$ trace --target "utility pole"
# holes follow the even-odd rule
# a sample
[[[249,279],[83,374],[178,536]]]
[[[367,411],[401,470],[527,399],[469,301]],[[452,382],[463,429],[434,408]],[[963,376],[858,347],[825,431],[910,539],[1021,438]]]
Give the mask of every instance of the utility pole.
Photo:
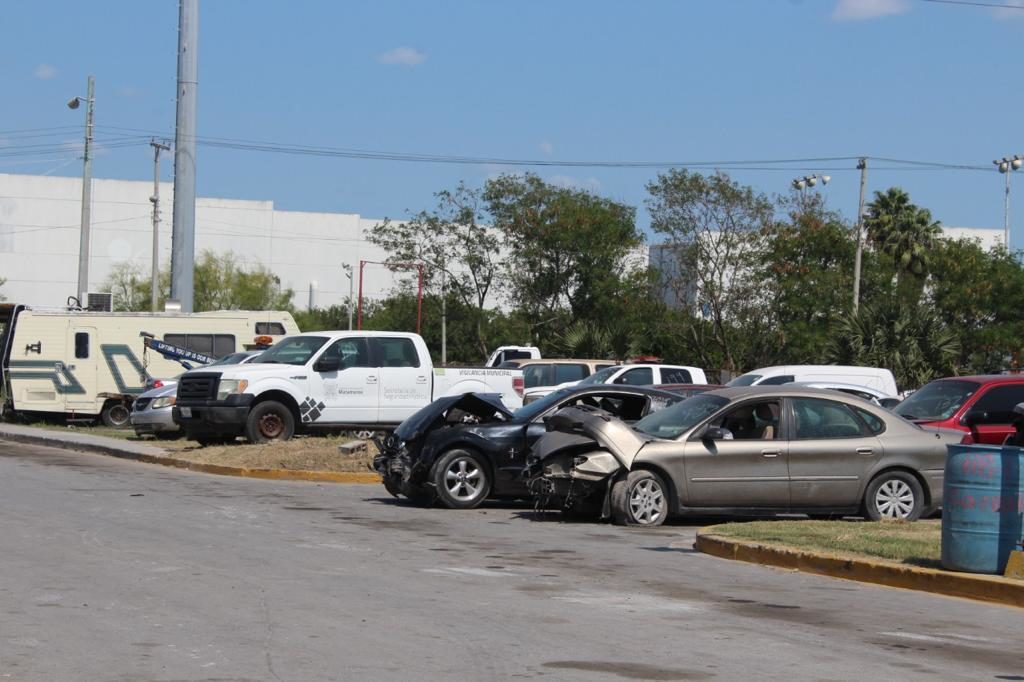
[[[441,361],[443,367],[447,362],[447,353],[446,355],[447,345],[446,316],[446,269],[443,267],[441,271],[441,343]]]
[[[171,298],[179,302],[181,312],[193,313],[194,284],[196,168],[196,96],[198,73],[198,0],[179,0],[178,62],[174,181],[171,274]]]
[[[856,245],[854,269],[853,300],[853,310],[855,314],[858,310],[859,304],[860,282],[861,276],[863,241],[863,223],[867,168],[867,158],[863,157],[858,160],[857,167],[861,172],[858,210],[856,222]]]
[[[160,151],[169,151],[170,147],[166,144],[159,143],[154,138],[150,143],[154,150],[154,190],[150,200],[153,205],[152,221],[153,225],[152,250],[151,295],[151,311],[156,313],[158,309],[159,287],[159,234],[160,216],[159,212],[160,192]]]
[[[81,212],[80,243],[77,292],[80,306],[88,306],[87,297],[89,274],[91,214],[91,177],[93,129],[94,95],[94,77],[90,75],[87,80],[85,140],[84,146]],[[68,108],[77,109],[80,105],[83,98],[75,97],[68,102]]]

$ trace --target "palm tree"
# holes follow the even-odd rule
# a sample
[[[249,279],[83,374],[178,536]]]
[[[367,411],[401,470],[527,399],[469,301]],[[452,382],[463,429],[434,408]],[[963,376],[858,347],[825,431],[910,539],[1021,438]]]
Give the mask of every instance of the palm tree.
[[[897,288],[903,299],[918,300],[928,273],[929,256],[941,234],[940,222],[932,220],[931,212],[912,203],[906,191],[894,186],[884,193],[876,191],[874,200],[869,204],[865,222],[869,242],[893,259]]]
[[[826,353],[828,362],[890,368],[893,372],[899,386],[904,389],[915,389],[934,378],[954,374],[960,353],[960,343],[956,332],[944,324],[935,312],[930,308],[890,300],[880,305],[862,305],[857,312],[841,319],[833,329]]]

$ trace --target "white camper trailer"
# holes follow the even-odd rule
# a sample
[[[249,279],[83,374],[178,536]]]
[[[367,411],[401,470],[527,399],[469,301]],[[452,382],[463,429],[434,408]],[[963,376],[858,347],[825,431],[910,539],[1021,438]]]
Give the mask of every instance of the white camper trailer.
[[[281,338],[299,331],[290,313],[271,311],[217,311],[189,314],[177,312],[138,313],[95,312],[72,308],[43,309],[17,304],[0,304],[0,378],[4,411],[58,414],[87,418],[99,416],[107,425],[126,425],[133,398],[144,391],[148,378],[167,378],[183,372],[181,364],[145,347],[144,335],[217,358]]]

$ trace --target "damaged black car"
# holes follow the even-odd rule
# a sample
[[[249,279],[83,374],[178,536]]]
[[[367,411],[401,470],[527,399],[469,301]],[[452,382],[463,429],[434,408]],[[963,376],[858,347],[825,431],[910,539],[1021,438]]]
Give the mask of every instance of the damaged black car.
[[[544,418],[565,407],[586,405],[601,409],[627,422],[634,421],[683,399],[680,395],[652,388],[623,385],[594,385],[560,389],[513,412],[503,405],[498,395],[470,393],[438,399],[410,417],[392,434],[378,445],[379,454],[374,458],[373,468],[380,474],[387,491],[425,506],[437,501],[452,509],[474,509],[487,498],[525,499],[530,495],[523,472],[531,446],[545,431]]]

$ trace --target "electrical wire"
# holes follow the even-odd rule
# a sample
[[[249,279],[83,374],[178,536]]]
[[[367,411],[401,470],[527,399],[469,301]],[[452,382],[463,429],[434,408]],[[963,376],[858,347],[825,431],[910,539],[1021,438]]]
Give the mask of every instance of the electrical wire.
[[[1024,5],[996,3],[992,2],[985,2],[981,0],[922,0],[920,1],[938,4],[955,5],[988,8],[999,9],[1024,10]]]

